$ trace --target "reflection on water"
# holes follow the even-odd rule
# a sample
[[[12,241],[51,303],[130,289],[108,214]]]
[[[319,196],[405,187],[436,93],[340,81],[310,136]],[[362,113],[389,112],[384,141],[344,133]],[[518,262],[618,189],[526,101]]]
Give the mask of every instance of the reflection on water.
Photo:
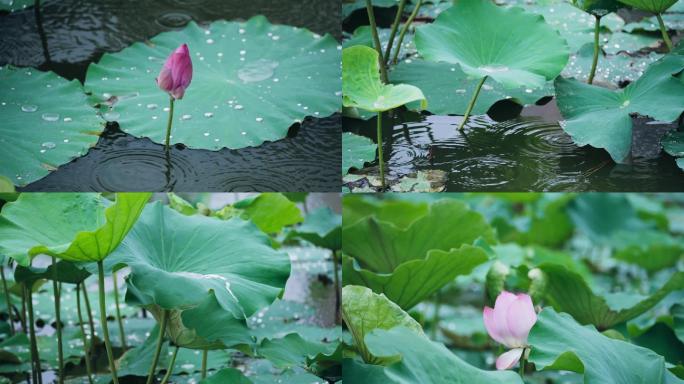
[[[674,159],[660,151],[659,138],[670,126],[657,126],[642,119],[635,119],[635,135],[637,143],[645,143],[634,149],[631,164],[615,164],[605,151],[589,147],[577,147],[556,122],[561,118],[555,105],[552,101],[544,107],[535,106],[525,109],[520,117],[498,122],[486,115],[471,117],[466,129],[462,134],[457,128],[461,120],[460,116],[421,115],[416,113],[399,111],[392,117],[384,119],[384,148],[390,173],[398,176],[422,170],[439,169],[448,172],[447,191],[584,191],[589,190],[612,191],[675,191],[684,189],[684,173],[676,165]],[[375,119],[365,122],[346,118],[342,121],[345,129],[374,139]]]

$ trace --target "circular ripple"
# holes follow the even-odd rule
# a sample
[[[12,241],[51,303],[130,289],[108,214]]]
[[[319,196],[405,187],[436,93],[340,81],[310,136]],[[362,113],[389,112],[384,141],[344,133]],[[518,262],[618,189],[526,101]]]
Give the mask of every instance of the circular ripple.
[[[185,27],[193,18],[190,14],[181,12],[169,12],[159,15],[154,21],[159,25],[165,28],[174,29],[179,29]]]

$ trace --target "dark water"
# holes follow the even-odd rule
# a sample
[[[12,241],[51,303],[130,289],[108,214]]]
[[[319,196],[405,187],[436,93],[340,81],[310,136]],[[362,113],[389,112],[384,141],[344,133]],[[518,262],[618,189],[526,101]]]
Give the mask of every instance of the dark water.
[[[660,135],[675,126],[657,126],[643,119],[635,119],[634,141],[641,144],[633,149],[631,164],[615,164],[606,151],[588,147],[577,147],[556,122],[561,119],[554,102],[550,102],[545,107],[535,106],[524,109],[521,116],[498,122],[486,115],[472,117],[463,134],[457,128],[462,118],[458,116],[423,115],[399,110],[393,117],[384,118],[384,148],[390,174],[400,176],[420,170],[439,169],[448,172],[447,187],[449,191],[681,191],[684,186],[684,172],[676,166],[674,158],[662,152],[659,143]],[[366,122],[343,118],[344,129],[375,139],[375,118]]]
[[[86,156],[63,167],[45,178],[27,186],[26,190],[80,191],[89,190],[143,190],[153,191],[173,189],[180,191],[339,191],[340,148],[339,117],[319,119],[308,118],[301,128],[291,127],[291,133],[298,132],[286,139],[253,148],[231,151],[177,150],[172,154],[170,175],[159,146],[144,139],[108,132]],[[320,34],[329,33],[341,40],[340,3],[336,0],[289,1],[251,0],[43,0],[38,14],[33,7],[9,14],[0,12],[0,65],[30,66],[45,71],[53,71],[66,78],[84,81],[88,64],[98,60],[105,52],[116,52],[137,41],[143,41],[165,31],[181,29],[192,20],[204,25],[218,19],[244,20],[258,14],[264,15],[273,23],[304,27]]]

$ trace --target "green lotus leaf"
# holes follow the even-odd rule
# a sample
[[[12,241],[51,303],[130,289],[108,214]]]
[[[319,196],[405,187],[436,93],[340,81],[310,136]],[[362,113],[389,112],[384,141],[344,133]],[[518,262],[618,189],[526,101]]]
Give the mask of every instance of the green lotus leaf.
[[[80,268],[75,264],[71,262],[61,260],[54,265],[50,265],[46,268],[30,267],[19,265],[15,268],[14,277],[16,283],[26,283],[31,285],[35,282],[42,279],[49,280],[55,280],[59,282],[74,284],[78,284],[82,282],[91,275],[90,272]]]
[[[196,345],[211,349],[221,349],[236,346],[242,344],[252,344],[252,338],[246,323],[240,318],[236,318],[231,312],[224,310],[219,303],[214,293],[210,292],[202,302],[196,307],[179,312],[173,312],[174,316],[181,315],[170,323],[174,325],[168,329],[172,339],[178,341],[180,345],[191,346]]]
[[[463,114],[466,110],[473,93],[478,85],[478,81],[467,76],[458,64],[442,63],[431,62],[419,59],[405,61],[396,66],[390,74],[391,82],[410,84],[420,88],[430,102],[428,110],[436,114]],[[509,89],[498,83],[484,84],[472,112],[476,114],[485,114],[494,103],[500,100],[509,99],[521,105],[532,104],[545,96],[553,95],[552,83],[548,82],[541,89],[534,89],[525,87]],[[414,104],[409,104],[410,109]]]
[[[343,18],[345,18],[355,11],[361,9],[365,9],[366,5],[365,0],[355,0],[351,2],[344,2],[342,6],[342,12]],[[388,8],[398,5],[399,0],[373,0],[372,3],[373,7]]]
[[[392,273],[398,266],[407,261],[424,259],[430,250],[441,250],[447,252],[464,244],[471,244],[479,237],[490,243],[495,243],[494,232],[481,215],[470,209],[462,202],[450,200],[442,200],[432,204],[427,214],[414,220],[405,228],[401,228],[390,222],[380,221],[373,216],[367,217],[349,226],[344,226],[342,235],[344,253],[356,259],[361,267],[379,273]]]
[[[427,108],[427,102],[421,90],[413,86],[402,84],[394,85],[381,83],[377,51],[367,46],[360,45],[343,49],[342,56],[343,100],[343,106],[358,108],[373,112],[383,112],[406,104],[413,101],[421,101],[421,109]]]
[[[498,6],[487,0],[473,0],[469,1],[459,1],[452,7],[440,14],[434,23],[417,28],[415,42],[420,55],[428,61],[445,62],[460,65],[465,73],[476,78],[490,77],[508,88],[528,87],[535,88],[542,87],[548,81],[558,76],[568,61],[569,49],[564,39],[539,16],[527,13],[523,9],[516,7],[506,9]]]
[[[609,13],[617,11],[620,8],[624,6],[616,0],[572,0],[572,4],[576,7],[586,12],[590,13],[599,17],[602,17]]]
[[[328,342],[315,342],[307,340],[296,333],[291,333],[282,338],[276,339],[265,339],[257,349],[257,353],[261,356],[267,359],[277,367],[282,369],[300,366],[305,368],[315,361],[320,360],[326,357],[332,357],[336,351],[340,351],[340,344]]]
[[[454,280],[457,276],[469,274],[474,268],[488,260],[487,253],[481,248],[465,244],[459,248],[448,251],[436,250],[429,250],[425,259],[410,260],[403,263],[394,269],[392,273],[377,273],[363,269],[354,264],[354,259],[346,256],[343,257],[343,274],[344,284],[362,285],[370,288],[375,292],[383,294],[402,308],[407,310],[432,295],[445,285]]]
[[[385,373],[394,383],[420,383],[443,384],[463,383],[474,384],[524,384],[523,380],[514,371],[487,371],[468,364],[440,343],[431,341],[426,337],[399,326],[389,330],[377,329],[367,335],[365,340],[371,353],[377,356],[392,357],[401,357],[400,361],[385,367]]]
[[[208,302],[207,293],[212,292],[220,307],[236,321],[243,322],[256,311],[269,305],[280,293],[289,275],[289,259],[286,253],[276,251],[270,247],[270,239],[252,223],[235,218],[226,221],[215,218],[197,215],[185,216],[155,201],[146,207],[135,226],[107,262],[111,266],[128,265],[132,271],[127,278],[126,302],[146,307],[159,318],[162,310],[170,310],[169,333],[175,344],[190,348],[217,348],[216,340],[205,340],[197,329],[188,329],[184,322],[203,315],[196,311],[184,316],[184,311],[200,308],[215,309],[215,304]],[[203,314],[209,318],[217,315],[208,311]],[[203,329],[206,333],[211,335],[212,329]]]
[[[614,258],[622,261],[640,266],[650,273],[674,266],[684,255],[684,243],[666,233],[652,230],[649,230],[639,232],[639,236],[634,236],[634,232],[630,231],[623,231],[618,233],[613,237],[612,242],[620,245],[615,251],[613,255]]]
[[[250,220],[265,233],[279,233],[284,227],[299,223],[304,220],[299,209],[296,204],[280,193],[264,193],[237,202],[231,207],[239,210],[240,217]],[[218,215],[223,218],[228,218],[219,212]]]
[[[337,250],[341,249],[341,233],[342,219],[341,215],[334,213],[329,207],[321,207],[308,214],[303,223],[292,232],[290,236],[302,239],[316,246],[332,250]]]
[[[342,316],[353,338],[358,351],[365,362],[379,364],[388,361],[384,359],[377,359],[368,349],[365,342],[366,336],[375,329],[390,329],[401,325],[411,332],[423,335],[422,326],[397,305],[391,301],[383,294],[377,294],[363,286],[345,285],[342,290],[342,303],[341,308]]]
[[[684,170],[684,132],[673,131],[669,133],[664,136],[661,142],[664,151],[673,156],[677,158],[676,163],[680,168]]]
[[[0,152],[4,153],[0,161],[0,172],[16,185],[23,186],[41,178],[59,166],[84,153],[97,142],[98,136],[104,127],[93,108],[89,106],[80,83],[75,80],[69,81],[51,72],[42,72],[31,68],[21,69],[10,67],[0,67],[0,110],[3,120],[0,130]]]
[[[366,217],[373,216],[379,221],[390,222],[400,228],[407,228],[412,222],[421,217],[426,215],[429,211],[429,204],[425,203],[420,203],[398,200],[390,200],[374,201],[367,199],[362,196],[345,195],[343,202],[343,226],[346,227],[351,225]]]
[[[584,374],[584,383],[595,384],[663,383],[670,374],[666,369],[663,357],[648,349],[604,336],[591,326],[582,326],[566,313],[558,313],[551,308],[545,308],[539,315],[536,323],[529,334],[528,343],[532,346],[529,360],[535,364],[537,369],[550,370],[565,370]]]
[[[593,291],[582,277],[577,273],[569,270],[563,266],[555,264],[543,264],[539,267],[545,274],[547,278],[545,297],[556,310],[570,313],[580,324],[592,324],[600,330],[604,330],[636,317],[650,309],[671,292],[684,289],[684,272],[677,272],[659,289],[647,296],[624,292],[598,294]]]
[[[118,193],[114,204],[100,195],[93,193],[22,193],[15,202],[8,203],[4,206],[0,215],[0,252],[14,259],[21,265],[29,266],[33,255],[45,254],[70,261],[83,262],[103,260],[119,245],[136,221],[150,197],[151,193]]]
[[[355,359],[349,358],[342,359],[343,373],[343,381],[354,383],[379,384],[384,384],[393,383],[386,374],[384,366],[364,363]]]
[[[345,48],[357,45],[363,45],[374,48],[371,26],[367,25],[363,25],[355,29],[353,34],[350,38],[343,41],[343,48]],[[416,52],[412,34],[406,34],[403,41],[398,58],[400,59],[408,55]],[[382,51],[385,52],[388,43],[391,29],[387,28],[377,28],[378,36],[381,43]],[[399,25],[399,29],[403,28],[403,25]],[[396,47],[393,48],[393,52],[396,48]]]
[[[320,37],[305,29],[271,24],[262,16],[256,16],[244,23],[217,21],[205,29],[192,22],[183,30],[159,34],[146,43],[137,43],[117,53],[105,54],[99,62],[89,66],[84,87],[98,97],[114,101],[112,110],[104,115],[106,119],[118,121],[124,131],[134,135],[148,137],[159,143],[163,143],[168,113],[162,109],[169,106],[169,96],[157,87],[155,79],[168,55],[181,44],[187,43],[193,60],[193,79],[182,100],[175,103],[174,122],[171,143],[183,143],[189,147],[206,149],[241,148],[284,138],[293,123],[302,121],[305,116],[327,116],[339,110],[339,56],[338,43],[330,36]]]
[[[126,351],[119,359],[117,372],[119,377],[130,376],[147,376],[149,372],[154,356],[159,335],[159,325],[155,325],[149,332],[149,336],[145,339],[144,343],[131,349]],[[168,358],[168,343],[163,343],[157,368],[166,367]]]
[[[13,12],[13,11],[22,10],[34,5],[36,0],[4,0],[0,2],[0,10],[8,11]]]
[[[200,381],[200,384],[221,384],[225,383],[238,384],[254,384],[254,382],[249,379],[239,370],[235,368],[224,368],[212,375]]]
[[[575,143],[581,146],[589,144],[594,147],[606,149],[614,161],[623,162],[630,153],[632,142],[632,120],[630,115],[636,113],[662,121],[671,122],[676,120],[684,109],[680,101],[684,91],[684,84],[674,76],[684,69],[684,56],[675,52],[650,65],[641,78],[619,91],[614,91],[559,77],[555,82],[558,106],[565,120],[561,125],[566,132],[571,135]]]
[[[362,169],[366,163],[372,162],[376,159],[377,144],[371,140],[363,136],[356,135],[348,132],[342,133],[342,174],[346,175],[351,168]]]
[[[665,12],[669,8],[673,6],[678,0],[617,0],[622,3],[641,10],[658,14]]]

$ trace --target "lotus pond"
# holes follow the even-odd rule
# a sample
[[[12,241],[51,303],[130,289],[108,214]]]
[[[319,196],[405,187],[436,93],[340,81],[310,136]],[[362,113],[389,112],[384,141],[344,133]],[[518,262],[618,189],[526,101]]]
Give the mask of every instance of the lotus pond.
[[[340,203],[338,194],[175,194],[123,193],[105,196],[93,193],[25,193],[3,195],[0,216],[0,253],[2,257],[2,303],[0,307],[0,383],[17,383],[326,383],[341,379],[341,331],[339,324],[340,285],[337,263],[341,237]]]
[[[684,195],[516,193],[428,194],[385,193],[343,196],[342,251],[342,296],[343,338],[349,347],[343,358],[343,381],[353,383],[510,384],[514,383],[577,384],[684,383]]]
[[[345,190],[360,192],[385,191],[679,191],[684,184],[679,130],[684,109],[683,48],[679,43],[684,29],[684,1],[654,2],[631,0],[590,1],[570,0],[532,1],[503,0],[443,1],[405,0],[372,1],[358,0],[343,5],[343,183]]]
[[[323,0],[301,3],[297,2],[188,0],[158,1],[44,1],[0,0],[0,33],[4,36],[0,44],[0,149],[4,154],[0,167],[3,183],[30,190],[79,191],[338,191],[340,147],[340,53],[340,11],[338,2]],[[155,83],[166,58],[180,44],[188,44],[194,77],[182,98],[170,112],[169,97]],[[169,116],[174,126],[170,136],[164,138]],[[166,142],[172,145],[168,152],[163,148]]]

